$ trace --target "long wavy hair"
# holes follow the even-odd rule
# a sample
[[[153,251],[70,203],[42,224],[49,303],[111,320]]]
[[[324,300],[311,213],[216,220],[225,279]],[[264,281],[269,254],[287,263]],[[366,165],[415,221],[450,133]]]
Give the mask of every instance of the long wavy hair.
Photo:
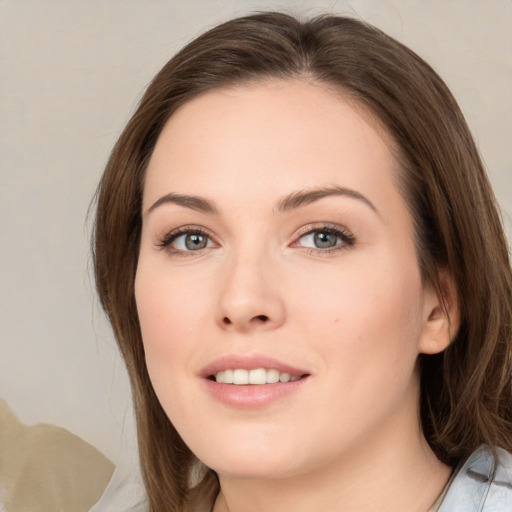
[[[137,424],[141,465],[151,512],[210,509],[219,488],[215,473],[202,466],[181,439],[159,403],[148,376],[134,297],[134,285],[141,228],[141,202],[145,171],[162,128],[176,109],[204,92],[227,86],[276,78],[308,79],[346,93],[366,108],[384,127],[396,148],[401,168],[398,184],[414,220],[418,262],[425,282],[442,292],[438,278],[438,269],[448,270],[454,281],[462,314],[459,332],[448,348],[438,355],[420,355],[421,398],[420,409],[424,435],[440,460],[453,465],[483,443],[512,450],[511,318],[512,282],[508,248],[496,202],[475,144],[457,103],[440,77],[415,53],[376,28],[355,19],[326,15],[304,21],[285,14],[270,12],[238,18],[215,27],[191,42],[165,65],[149,85],[137,109],[115,145],[98,188],[93,251],[97,289],[103,307],[109,319],[130,375]]]

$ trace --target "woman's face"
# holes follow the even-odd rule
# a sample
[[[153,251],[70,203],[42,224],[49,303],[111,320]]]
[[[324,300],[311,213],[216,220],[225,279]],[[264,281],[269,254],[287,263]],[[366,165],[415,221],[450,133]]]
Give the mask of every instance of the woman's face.
[[[221,475],[284,477],[322,468],[366,447],[377,449],[382,444],[399,443],[419,430],[417,353],[431,350],[429,323],[438,298],[422,284],[415,251],[412,219],[395,183],[399,168],[379,127],[363,109],[319,85],[298,81],[274,81],[264,84],[240,86],[206,93],[184,105],[172,116],[160,136],[148,168],[143,197],[143,224],[135,291],[149,375],[164,410],[193,453]]]

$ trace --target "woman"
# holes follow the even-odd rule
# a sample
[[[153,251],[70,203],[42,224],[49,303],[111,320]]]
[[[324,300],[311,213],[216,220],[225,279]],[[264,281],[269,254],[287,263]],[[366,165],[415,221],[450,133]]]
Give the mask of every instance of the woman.
[[[97,287],[127,365],[134,395],[141,461],[151,511],[356,510],[508,510],[512,504],[510,458],[512,425],[511,378],[511,276],[507,247],[493,195],[471,135],[456,102],[440,78],[416,54],[373,27],[349,18],[323,17],[303,22],[277,12],[236,19],[214,28],[185,47],[154,79],[115,147],[99,187],[94,251]]]

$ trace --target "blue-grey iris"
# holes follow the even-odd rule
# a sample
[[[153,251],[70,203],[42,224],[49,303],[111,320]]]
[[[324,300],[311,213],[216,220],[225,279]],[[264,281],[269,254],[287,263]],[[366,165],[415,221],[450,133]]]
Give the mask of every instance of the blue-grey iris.
[[[195,250],[202,249],[206,247],[208,242],[208,237],[204,235],[195,233],[196,234],[188,234],[185,238],[185,245],[187,249],[191,250]]]
[[[332,233],[326,232],[317,232],[314,236],[314,243],[317,248],[330,248],[335,246],[337,241],[337,235]]]

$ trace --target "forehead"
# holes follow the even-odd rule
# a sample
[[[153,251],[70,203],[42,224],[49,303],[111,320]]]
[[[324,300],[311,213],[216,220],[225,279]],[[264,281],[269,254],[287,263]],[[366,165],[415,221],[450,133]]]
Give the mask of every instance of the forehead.
[[[386,180],[389,187],[398,165],[393,156],[387,134],[367,110],[346,94],[323,85],[302,80],[273,80],[263,83],[248,84],[210,91],[193,99],[176,111],[166,124],[158,140],[148,167],[144,194],[146,203],[161,193],[173,191],[189,193],[196,191],[207,194],[234,189],[238,196],[245,193],[249,196],[266,195],[271,191],[286,193],[286,184],[301,187],[336,185],[369,188],[381,188]],[[263,189],[254,185],[264,183]]]

